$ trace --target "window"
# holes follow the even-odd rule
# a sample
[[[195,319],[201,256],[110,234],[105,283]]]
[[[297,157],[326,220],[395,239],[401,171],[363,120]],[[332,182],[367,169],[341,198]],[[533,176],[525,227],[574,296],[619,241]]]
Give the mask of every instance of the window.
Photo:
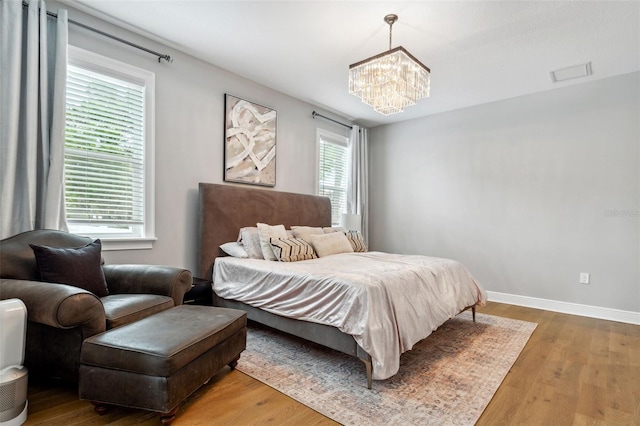
[[[132,248],[150,248],[154,239],[153,200],[153,147],[154,73],[70,46],[66,101],[65,158],[65,199],[66,217],[70,232],[103,239],[105,249]]]
[[[349,149],[348,138],[337,134],[318,129],[317,134],[318,156],[318,195],[330,197],[332,206],[332,226],[339,226],[342,213],[346,213],[347,209],[347,192],[349,165]]]

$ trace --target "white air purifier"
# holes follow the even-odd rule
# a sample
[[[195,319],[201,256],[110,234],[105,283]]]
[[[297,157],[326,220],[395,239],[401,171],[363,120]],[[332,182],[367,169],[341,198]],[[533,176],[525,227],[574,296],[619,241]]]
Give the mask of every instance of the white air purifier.
[[[9,299],[0,301],[0,426],[16,426],[21,425],[27,420],[27,407],[28,371],[23,365],[26,334],[27,311],[23,302],[18,299]]]

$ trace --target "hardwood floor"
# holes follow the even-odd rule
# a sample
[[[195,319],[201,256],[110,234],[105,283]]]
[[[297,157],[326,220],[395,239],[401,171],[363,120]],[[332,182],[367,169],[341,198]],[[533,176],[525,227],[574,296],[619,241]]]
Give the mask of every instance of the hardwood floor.
[[[490,302],[479,312],[539,323],[538,327],[479,420],[477,425],[640,425],[640,326],[582,317]],[[238,371],[230,371],[225,368],[187,400],[180,409],[173,425],[336,425],[331,420]],[[29,416],[26,425],[155,425],[161,424],[156,414],[133,409],[115,408],[103,416],[98,416],[90,403],[78,400],[75,388],[57,384],[32,382],[29,386]]]

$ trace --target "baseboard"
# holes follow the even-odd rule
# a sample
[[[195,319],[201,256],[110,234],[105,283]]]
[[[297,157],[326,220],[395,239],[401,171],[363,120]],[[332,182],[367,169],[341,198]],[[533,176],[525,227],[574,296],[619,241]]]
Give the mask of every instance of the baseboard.
[[[640,312],[627,311],[609,308],[579,304],[525,296],[515,295],[491,291],[487,291],[489,301],[491,301],[521,306],[575,315],[640,325]]]

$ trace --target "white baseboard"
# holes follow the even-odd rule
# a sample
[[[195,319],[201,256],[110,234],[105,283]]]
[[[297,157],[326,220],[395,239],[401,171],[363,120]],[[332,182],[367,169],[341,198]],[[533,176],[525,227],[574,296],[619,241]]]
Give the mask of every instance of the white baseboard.
[[[487,291],[489,301],[491,301],[521,306],[569,314],[614,321],[640,325],[640,312],[627,311],[609,308],[579,304],[525,296],[515,295],[491,291]]]

